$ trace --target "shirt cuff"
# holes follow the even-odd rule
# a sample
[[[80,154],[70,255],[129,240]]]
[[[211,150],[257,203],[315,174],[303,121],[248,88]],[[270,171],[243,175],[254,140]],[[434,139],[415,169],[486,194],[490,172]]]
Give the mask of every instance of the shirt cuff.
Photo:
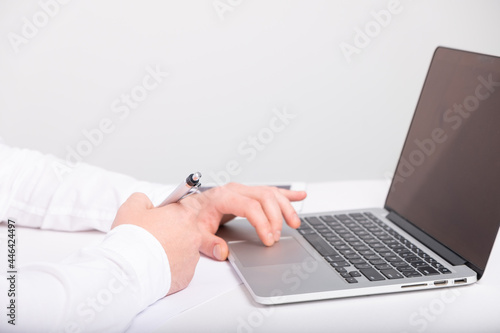
[[[148,306],[166,295],[170,289],[171,281],[171,273],[168,258],[163,248],[158,240],[150,233],[137,225],[125,224],[117,227],[108,232],[100,247],[115,252],[125,259],[135,271],[142,301],[144,306]]]

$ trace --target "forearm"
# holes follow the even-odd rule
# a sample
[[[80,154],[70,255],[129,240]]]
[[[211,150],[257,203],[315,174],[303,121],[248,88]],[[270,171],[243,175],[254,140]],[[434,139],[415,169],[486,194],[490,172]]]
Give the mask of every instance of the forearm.
[[[27,332],[53,331],[76,332],[112,332],[120,332],[125,330],[136,315],[168,292],[171,280],[168,259],[161,245],[150,233],[139,227],[131,225],[123,225],[113,229],[100,245],[83,249],[76,254],[57,264],[40,263],[19,268],[17,276],[16,297],[17,309],[15,325],[9,325],[5,319],[1,321],[0,331]],[[9,282],[6,277],[0,277],[0,290],[7,290]],[[6,293],[2,292],[0,299],[6,297]]]
[[[69,168],[66,162],[49,155],[44,155],[37,152],[24,149],[13,148],[0,144],[0,221],[5,221],[8,217],[15,218],[18,225],[33,227],[71,231],[95,229],[103,231],[108,231],[118,208],[132,192],[142,192],[147,194],[155,204],[167,195],[171,187],[144,182],[140,182],[131,177],[108,171],[82,163],[77,166]]]

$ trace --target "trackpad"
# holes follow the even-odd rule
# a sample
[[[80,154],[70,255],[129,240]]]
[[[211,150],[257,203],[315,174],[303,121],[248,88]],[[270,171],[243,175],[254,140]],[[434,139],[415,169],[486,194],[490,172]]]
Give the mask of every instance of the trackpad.
[[[293,238],[283,238],[271,247],[267,247],[259,242],[248,241],[234,242],[230,242],[229,245],[230,252],[237,258],[244,267],[249,267],[284,264],[301,263],[314,260],[307,252],[298,241]]]

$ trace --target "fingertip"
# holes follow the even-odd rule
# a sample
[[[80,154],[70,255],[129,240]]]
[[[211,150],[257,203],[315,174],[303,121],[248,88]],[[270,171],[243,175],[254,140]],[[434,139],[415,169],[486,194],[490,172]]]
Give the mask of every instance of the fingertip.
[[[272,246],[275,242],[275,238],[273,233],[271,232],[269,232],[266,237],[266,241],[263,243],[267,246]]]
[[[229,252],[228,246],[226,242],[221,239],[221,242],[215,243],[212,250],[212,258],[213,258],[220,261],[224,261],[227,259]]]
[[[300,228],[301,221],[297,213],[294,211],[291,215],[287,221],[287,224],[292,228],[297,229],[299,226]]]
[[[220,244],[216,244],[213,249],[212,253],[214,258],[220,261],[224,260],[223,257],[221,248]]]
[[[277,242],[280,240],[281,234],[281,230],[276,230],[274,233],[274,241]]]

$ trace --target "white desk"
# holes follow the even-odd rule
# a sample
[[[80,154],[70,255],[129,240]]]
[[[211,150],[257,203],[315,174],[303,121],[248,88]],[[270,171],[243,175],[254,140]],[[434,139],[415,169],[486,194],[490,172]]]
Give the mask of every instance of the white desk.
[[[242,284],[229,291],[189,309],[162,324],[156,331],[161,332],[324,332],[500,332],[500,320],[497,303],[500,299],[500,245],[497,241],[484,276],[476,285],[436,290],[332,300],[271,306],[262,306],[254,302]],[[308,197],[304,203],[303,212],[323,211],[356,208],[381,207],[385,199],[389,183],[385,181],[354,181],[350,182],[340,182],[308,184]],[[86,232],[70,233],[17,228],[18,246],[18,264],[41,260],[50,261],[58,261],[81,247],[100,242],[104,234],[97,232]],[[5,225],[1,225],[0,232],[5,233]],[[182,291],[175,297],[183,297]]]

